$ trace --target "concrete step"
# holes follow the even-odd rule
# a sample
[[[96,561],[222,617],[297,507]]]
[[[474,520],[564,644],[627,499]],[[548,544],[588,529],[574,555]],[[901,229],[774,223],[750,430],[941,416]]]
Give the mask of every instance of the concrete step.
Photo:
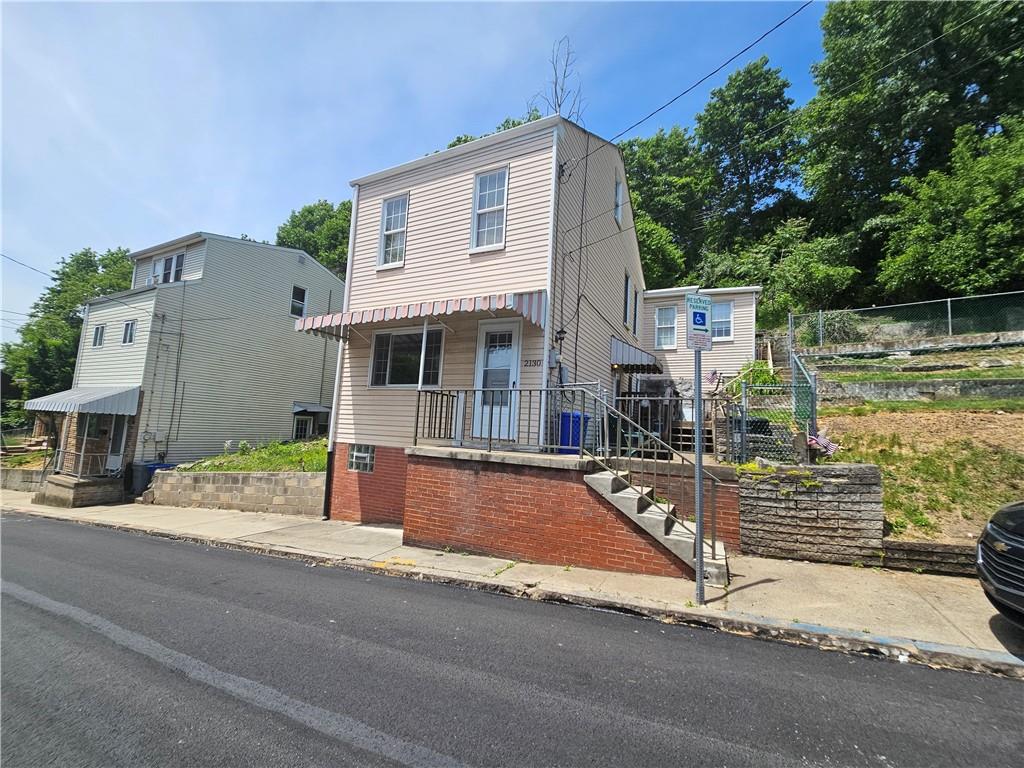
[[[620,487],[626,483],[620,474],[608,472],[598,472],[584,477],[584,481],[663,546],[694,570],[696,562],[694,551],[695,536],[691,524],[677,522],[669,515],[675,512],[675,505],[668,505],[668,514],[664,506],[653,501],[651,488]],[[724,549],[720,543],[714,552],[706,539],[703,544],[705,578],[710,585],[724,586],[728,584],[728,567]]]

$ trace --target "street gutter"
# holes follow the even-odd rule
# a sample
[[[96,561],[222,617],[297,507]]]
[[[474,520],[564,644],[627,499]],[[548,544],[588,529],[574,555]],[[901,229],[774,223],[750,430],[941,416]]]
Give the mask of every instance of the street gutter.
[[[0,511],[87,525],[100,528],[270,556],[300,560],[312,566],[337,567],[484,591],[507,596],[624,613],[664,623],[704,628],[754,638],[892,660],[901,663],[915,663],[939,669],[950,669],[995,675],[1024,680],[1024,660],[1009,653],[888,636],[803,622],[789,621],[735,611],[694,608],[673,609],[565,590],[551,590],[526,582],[499,581],[494,577],[447,574],[419,567],[352,557],[329,556],[287,546],[222,539],[67,517],[4,505]]]

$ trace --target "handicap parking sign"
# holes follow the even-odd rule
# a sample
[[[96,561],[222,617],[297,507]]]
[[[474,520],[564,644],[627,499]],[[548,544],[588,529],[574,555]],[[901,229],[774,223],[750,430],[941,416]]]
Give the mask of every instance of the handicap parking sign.
[[[707,323],[706,322],[706,313],[699,311],[693,311],[693,326],[705,327]]]
[[[712,347],[712,339],[708,319],[711,313],[712,303],[710,297],[697,294],[687,294],[686,299],[687,318],[686,337],[688,349],[709,351]]]

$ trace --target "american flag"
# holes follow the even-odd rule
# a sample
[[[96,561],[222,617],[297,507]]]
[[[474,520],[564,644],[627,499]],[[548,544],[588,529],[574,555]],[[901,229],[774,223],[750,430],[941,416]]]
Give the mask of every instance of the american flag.
[[[817,435],[809,438],[808,441],[809,446],[816,448],[822,452],[827,456],[832,456],[841,447],[828,439],[825,435],[818,433]]]
[[[720,378],[720,375],[717,369],[713,369],[703,376],[704,380],[706,384],[712,385],[717,384]]]

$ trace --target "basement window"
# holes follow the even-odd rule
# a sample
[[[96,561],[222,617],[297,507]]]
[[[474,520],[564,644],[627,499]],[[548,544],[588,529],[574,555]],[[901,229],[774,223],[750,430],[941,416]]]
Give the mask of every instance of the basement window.
[[[348,468],[351,471],[366,472],[373,472],[375,457],[375,446],[364,444],[350,444],[348,455]]]

